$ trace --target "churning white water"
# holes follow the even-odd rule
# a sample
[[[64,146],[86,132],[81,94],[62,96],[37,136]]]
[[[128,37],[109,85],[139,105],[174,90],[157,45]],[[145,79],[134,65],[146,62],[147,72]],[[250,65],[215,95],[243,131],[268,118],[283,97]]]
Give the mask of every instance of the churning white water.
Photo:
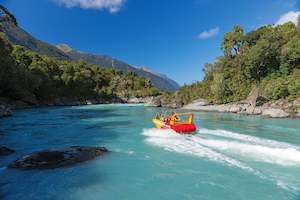
[[[198,134],[194,135],[183,135],[177,134],[172,130],[148,129],[144,129],[142,134],[146,137],[145,141],[150,144],[162,147],[166,150],[195,156],[226,165],[230,167],[236,167],[254,174],[264,179],[268,179],[272,181],[275,181],[278,186],[284,188],[293,188],[279,178],[268,174],[265,174],[261,168],[256,165],[253,165],[253,162],[263,163],[285,167],[289,167],[300,168],[300,151],[299,147],[291,144],[257,137],[224,130],[199,129]]]

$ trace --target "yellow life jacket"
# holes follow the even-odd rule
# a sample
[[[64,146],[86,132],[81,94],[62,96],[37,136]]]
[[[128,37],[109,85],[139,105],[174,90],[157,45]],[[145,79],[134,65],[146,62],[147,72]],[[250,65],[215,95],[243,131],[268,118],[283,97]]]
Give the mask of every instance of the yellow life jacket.
[[[170,125],[175,125],[175,122],[179,119],[177,115],[178,114],[173,114],[171,117],[170,121]]]

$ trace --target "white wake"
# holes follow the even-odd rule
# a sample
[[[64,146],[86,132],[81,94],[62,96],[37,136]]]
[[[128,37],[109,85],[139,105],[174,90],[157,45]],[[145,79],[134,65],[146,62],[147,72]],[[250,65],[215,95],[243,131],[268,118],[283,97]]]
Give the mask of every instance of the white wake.
[[[297,146],[282,142],[236,133],[224,130],[218,130],[200,129],[198,135],[181,135],[177,134],[171,130],[145,129],[142,134],[146,136],[146,141],[154,145],[160,146],[170,151],[175,151],[175,152],[191,154],[197,156],[206,158],[210,160],[217,161],[230,165],[246,169],[251,168],[244,165],[239,161],[232,157],[237,157],[251,161],[270,163],[285,166],[300,166],[300,148]]]
[[[205,146],[198,141],[198,137],[194,136],[180,135],[171,130],[147,129],[145,129],[142,134],[146,136],[146,142],[150,143],[154,145],[160,146],[169,151],[174,151],[179,153],[183,153],[193,155],[200,157],[206,158],[210,160],[222,163],[230,166],[234,166],[240,168],[259,174],[259,172],[255,171],[250,167],[242,163],[237,160],[223,154],[217,152]]]
[[[145,141],[150,144],[162,147],[166,150],[184,154],[188,154],[212,161],[224,164],[225,165],[239,168],[252,173],[264,179],[268,179],[275,182],[280,187],[286,189],[291,189],[292,186],[281,179],[277,178],[270,174],[266,175],[259,169],[252,167],[254,162],[270,164],[285,167],[293,167],[300,168],[300,150],[299,146],[293,145],[288,143],[271,140],[242,134],[224,130],[199,129],[199,134],[193,135],[180,135],[171,130],[149,129],[144,129],[142,134],[145,136]]]
[[[217,149],[224,152],[241,156],[258,162],[262,162],[275,164],[285,166],[300,166],[300,151],[299,147],[288,143],[271,140],[232,132],[224,130],[219,130],[199,129],[200,136],[194,136],[194,141],[213,149]],[[201,137],[201,133],[204,137],[207,136],[218,136],[212,139],[210,137],[204,138]]]

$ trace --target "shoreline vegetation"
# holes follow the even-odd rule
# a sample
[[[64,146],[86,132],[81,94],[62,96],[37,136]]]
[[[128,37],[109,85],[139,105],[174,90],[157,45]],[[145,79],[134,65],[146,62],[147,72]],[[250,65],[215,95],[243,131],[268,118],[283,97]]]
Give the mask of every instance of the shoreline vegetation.
[[[93,104],[122,103],[143,103],[147,106],[178,108],[200,111],[206,111],[225,112],[274,117],[300,117],[300,24],[296,25],[291,22],[280,25],[266,25],[246,33],[241,26],[235,25],[232,31],[225,33],[222,45],[223,55],[219,57],[212,63],[206,64],[203,70],[205,75],[203,80],[189,85],[185,85],[175,92],[159,91],[149,79],[139,76],[133,72],[123,72],[110,68],[101,67],[81,61],[61,60],[47,56],[41,55],[36,52],[26,50],[24,46],[12,45],[2,28],[5,24],[10,23],[17,25],[16,18],[6,10],[2,8],[4,15],[0,17],[0,117],[10,116],[13,109],[44,106],[67,106]]]
[[[163,95],[158,96],[138,97],[125,98],[114,101],[102,101],[96,100],[76,101],[60,102],[57,104],[40,105],[30,106],[23,103],[18,105],[4,104],[0,100],[0,118],[5,117],[11,116],[14,109],[22,109],[36,107],[61,106],[77,106],[86,105],[109,104],[119,103],[124,104],[144,104],[145,107],[163,107],[173,109],[177,109],[194,111],[207,112],[213,112],[230,113],[246,115],[252,115],[269,117],[274,118],[300,118],[300,100],[298,99],[293,101],[281,100],[269,102],[269,101],[261,105],[254,105],[247,101],[233,102],[225,104],[215,104],[204,99],[198,99],[190,103],[183,106],[180,106],[174,102],[167,101]]]

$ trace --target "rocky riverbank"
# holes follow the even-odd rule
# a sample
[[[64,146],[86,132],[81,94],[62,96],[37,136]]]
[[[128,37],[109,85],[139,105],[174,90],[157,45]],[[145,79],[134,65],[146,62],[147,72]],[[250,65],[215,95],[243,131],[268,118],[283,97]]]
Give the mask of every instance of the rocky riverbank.
[[[182,106],[182,104],[178,99],[174,98],[170,98],[167,96],[160,95],[162,96],[157,96],[148,98],[147,101],[143,102],[145,103],[145,106],[152,107],[163,107],[176,109],[177,108],[181,108]]]
[[[210,112],[222,112],[242,114],[253,115],[259,115],[276,118],[284,118],[289,117],[300,118],[300,98],[292,101],[285,100],[269,101],[263,101],[259,98],[255,98],[254,103],[248,100],[243,101],[239,102],[224,104],[215,104],[211,102],[204,99],[200,99],[196,100],[189,104],[183,106],[179,103],[175,101],[166,102],[165,97],[157,96],[159,97],[152,97],[149,101],[145,103],[145,106],[161,107],[174,108],[179,108],[184,110],[188,110]]]
[[[29,107],[54,106],[74,106],[96,104],[124,103],[133,104],[142,103],[149,107],[163,107],[176,109],[179,108],[185,110],[201,111],[210,112],[224,112],[241,114],[254,115],[259,115],[276,118],[280,118],[293,117],[300,118],[300,99],[298,99],[291,101],[286,100],[268,101],[263,100],[257,97],[253,100],[247,100],[239,102],[224,104],[215,104],[211,102],[204,99],[200,99],[196,100],[189,104],[183,106],[180,102],[175,99],[169,99],[164,96],[152,96],[148,97],[139,97],[119,98],[107,100],[100,99],[82,100],[58,99],[51,101],[47,102],[35,103],[30,103],[5,100],[1,99],[0,104],[0,118],[12,115],[12,110],[17,109]]]
[[[55,99],[47,101],[39,102],[35,100],[29,99],[25,102],[26,101],[19,101],[6,98],[0,98],[0,118],[4,117],[11,116],[13,112],[13,110],[20,109],[35,107],[57,106],[78,106],[82,105],[103,104],[123,103],[134,104],[142,103],[146,104],[153,101],[152,100],[156,97],[136,97],[132,96],[134,97],[122,98],[100,99],[93,99],[85,100],[71,99],[63,98]]]
[[[254,106],[250,104],[241,102],[224,104],[210,104],[209,102],[200,99],[193,102],[181,108],[187,110],[205,111],[210,112],[210,111],[217,112],[223,112],[243,114],[252,115],[259,115],[276,118],[296,117],[300,117],[300,103],[299,101],[295,101],[288,103],[280,101],[274,102],[270,102],[266,103],[261,106]]]

